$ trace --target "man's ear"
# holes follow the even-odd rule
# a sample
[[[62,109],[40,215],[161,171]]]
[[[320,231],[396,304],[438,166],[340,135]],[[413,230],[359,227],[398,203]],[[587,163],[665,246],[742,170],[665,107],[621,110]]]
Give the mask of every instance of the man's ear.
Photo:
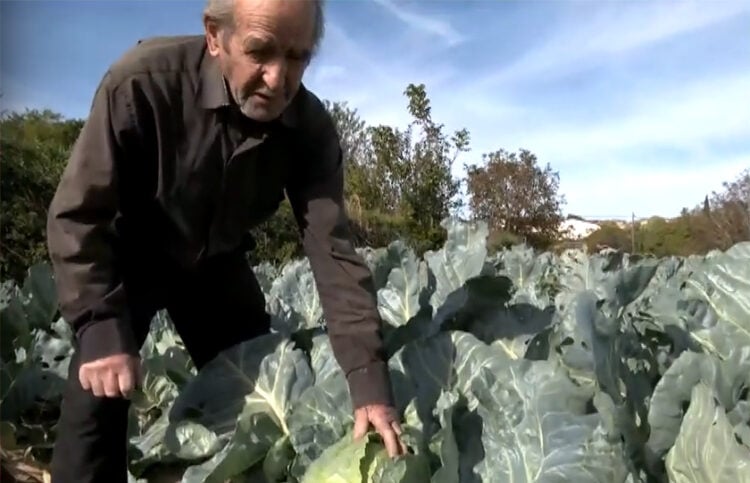
[[[204,26],[209,54],[216,57],[221,49],[222,37],[224,33],[218,24],[214,20],[204,16]]]

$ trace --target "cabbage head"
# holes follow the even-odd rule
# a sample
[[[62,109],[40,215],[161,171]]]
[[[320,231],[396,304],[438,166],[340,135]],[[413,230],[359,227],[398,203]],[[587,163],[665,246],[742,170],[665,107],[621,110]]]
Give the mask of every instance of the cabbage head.
[[[408,454],[394,458],[390,458],[381,437],[375,432],[368,433],[365,437],[355,441],[351,430],[337,442],[325,450],[309,467],[302,478],[301,483],[423,483],[430,480],[431,472],[427,458],[422,455]]]

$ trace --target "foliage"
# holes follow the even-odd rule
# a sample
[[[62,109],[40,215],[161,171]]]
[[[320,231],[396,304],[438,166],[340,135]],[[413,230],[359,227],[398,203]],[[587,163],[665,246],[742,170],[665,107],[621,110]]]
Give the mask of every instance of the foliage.
[[[345,193],[355,243],[359,246],[384,246],[396,238],[406,241],[419,256],[443,245],[446,234],[439,221],[458,212],[460,186],[466,181],[474,218],[489,221],[489,252],[521,242],[543,250],[560,245],[556,231],[564,198],[557,195],[558,175],[548,166],[540,167],[534,154],[524,149],[517,154],[499,150],[484,156],[485,165],[469,167],[467,179],[453,177],[452,169],[458,155],[468,149],[469,135],[465,129],[458,130],[449,138],[432,114],[432,108],[424,85],[409,84],[404,92],[411,120],[406,130],[385,126],[368,126],[347,103],[325,102],[340,135],[347,166]],[[50,110],[6,114],[0,122],[3,134],[0,146],[3,175],[0,181],[0,268],[5,278],[21,282],[27,267],[47,260],[45,232],[46,212],[71,149],[84,120],[66,119]],[[642,225],[636,228],[636,251],[658,256],[703,254],[713,249],[725,249],[737,242],[750,239],[750,170],[746,170],[736,179],[724,184],[724,190],[707,197],[704,203],[676,219]],[[247,255],[251,263],[286,263],[302,255],[298,232],[288,202],[284,201],[276,215],[251,231],[257,246]],[[630,231],[605,226],[586,241],[591,249],[601,244],[631,252]]]
[[[715,220],[737,218],[737,223],[741,223],[737,204],[729,203],[707,214],[704,210],[685,211],[678,217],[671,219],[655,217],[637,223],[634,229],[630,223],[620,226],[613,222],[600,222],[601,228],[585,238],[585,243],[589,250],[593,251],[606,247],[633,253],[633,238],[635,241],[635,252],[659,257],[701,255],[717,249],[725,249],[729,247],[728,240],[733,239],[735,244],[744,241],[750,241],[750,232],[745,234],[742,230],[735,230],[733,234],[728,230],[722,230]]]
[[[346,103],[325,103],[337,126],[347,164],[345,192],[352,219],[352,230],[359,245],[384,244],[395,238],[407,239],[421,252],[441,245],[445,235],[439,222],[454,209],[459,180],[453,179],[450,170],[456,154],[466,148],[469,135],[464,131],[457,132],[452,143],[445,138],[441,126],[433,121],[424,86],[410,85],[405,91],[414,120],[404,132],[384,126],[368,127]],[[0,127],[3,132],[1,155],[3,164],[2,201],[0,268],[5,276],[20,282],[27,267],[47,260],[45,229],[47,210],[70,152],[84,121],[63,119],[61,115],[48,111],[29,111],[22,114],[13,113],[4,118]],[[248,255],[251,262],[284,263],[302,255],[298,232],[288,201],[284,201],[276,215],[251,231],[257,248]],[[412,137],[416,128],[424,132],[421,138]],[[450,148],[456,151],[451,159]]]
[[[28,111],[24,113],[12,113],[4,116],[0,122],[1,137],[0,142],[0,161],[2,165],[0,213],[0,269],[4,277],[18,281],[22,279],[27,266],[47,258],[45,232],[47,210],[65,164],[70,149],[82,125],[78,120],[63,120],[58,114],[47,111]]]
[[[590,234],[586,239],[586,244],[589,250],[593,252],[605,247],[627,252],[632,252],[632,238],[631,233],[613,222],[602,222],[599,229]]]
[[[389,238],[402,237],[412,243],[419,252],[438,247],[445,238],[440,225],[441,220],[455,213],[461,205],[458,198],[461,182],[452,175],[453,164],[459,153],[468,150],[469,134],[465,129],[459,130],[449,139],[443,131],[443,125],[437,123],[432,116],[432,109],[424,85],[409,84],[404,92],[408,100],[408,110],[412,119],[405,130],[383,125],[369,127],[363,131],[361,124],[357,124],[352,115],[340,109],[332,111],[344,139],[356,138],[365,142],[359,156],[353,156],[350,160],[352,172],[349,198],[358,209],[355,220],[360,221],[363,213],[394,216],[402,219],[396,232]],[[357,136],[347,135],[357,131]]]
[[[472,211],[475,218],[486,220],[493,231],[510,232],[522,237],[532,246],[546,249],[559,238],[559,227],[564,218],[560,209],[565,197],[558,194],[560,176],[547,165],[542,169],[537,163],[537,157],[528,150],[521,150],[518,155],[499,150],[483,156],[483,166],[467,166],[467,182]]]
[[[487,248],[488,226],[445,220],[448,236],[443,247],[420,256],[400,239],[384,247],[361,249],[374,274],[393,384],[411,455],[392,460],[383,457],[382,441],[372,432],[365,441],[351,442],[353,421],[346,383],[332,352],[309,266],[305,260],[255,267],[273,316],[274,333],[230,347],[197,374],[166,315],[158,315],[143,351],[146,383],[134,401],[130,429],[129,464],[132,481],[151,479],[162,467],[183,467],[183,482],[216,481],[324,482],[429,481],[434,483],[496,481],[653,482],[750,481],[750,294],[750,241],[698,257],[641,257],[610,250],[594,254],[572,249],[556,254],[519,245],[490,256]],[[70,334],[55,312],[54,285],[46,265],[33,266],[23,287],[5,284],[2,300],[2,441],[16,459],[46,456],[42,450],[54,436],[54,416],[71,351]]]
[[[331,116],[338,134],[342,150],[342,154],[346,169],[345,175],[346,179],[345,195],[346,199],[356,199],[361,208],[372,209],[383,205],[383,186],[378,180],[379,174],[372,168],[372,150],[367,127],[356,109],[350,108],[347,102],[332,102],[327,100],[323,103]]]
[[[723,182],[723,192],[713,192],[710,201],[707,196],[704,210],[704,214],[709,220],[714,232],[714,236],[718,239],[719,247],[724,249],[736,243],[750,239],[750,168],[746,168],[736,179],[730,182]]]
[[[284,199],[276,212],[270,218],[251,230],[250,234],[253,239],[254,245],[248,253],[248,259],[253,265],[263,263],[279,264],[288,262],[303,255],[302,248],[299,242],[299,229],[291,205],[288,200]]]
[[[700,231],[705,225],[700,222],[704,221],[701,216],[682,216],[672,220],[666,220],[660,217],[651,217],[644,225],[638,226],[638,252],[647,253],[657,256],[677,255],[682,256],[699,253],[705,253],[710,250],[718,247],[714,241],[715,237],[707,240],[705,236],[710,234],[705,232],[700,237]]]

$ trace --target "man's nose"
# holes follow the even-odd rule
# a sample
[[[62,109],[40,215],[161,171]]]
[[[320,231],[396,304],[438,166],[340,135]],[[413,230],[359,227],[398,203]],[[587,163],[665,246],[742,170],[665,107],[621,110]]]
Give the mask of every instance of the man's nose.
[[[283,59],[276,59],[266,64],[264,71],[264,81],[268,88],[275,93],[283,92],[285,77],[286,77],[287,69],[286,60],[282,58]]]

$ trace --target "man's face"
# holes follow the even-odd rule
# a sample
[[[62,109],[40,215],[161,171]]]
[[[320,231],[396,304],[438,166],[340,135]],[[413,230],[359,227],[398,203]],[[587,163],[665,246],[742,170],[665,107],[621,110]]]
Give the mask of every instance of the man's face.
[[[217,57],[230,88],[231,93],[243,113],[250,118],[260,121],[269,121],[279,116],[297,92],[313,48],[315,19],[313,2],[300,0],[235,0],[235,30],[221,30],[210,22],[205,23],[209,53]]]

